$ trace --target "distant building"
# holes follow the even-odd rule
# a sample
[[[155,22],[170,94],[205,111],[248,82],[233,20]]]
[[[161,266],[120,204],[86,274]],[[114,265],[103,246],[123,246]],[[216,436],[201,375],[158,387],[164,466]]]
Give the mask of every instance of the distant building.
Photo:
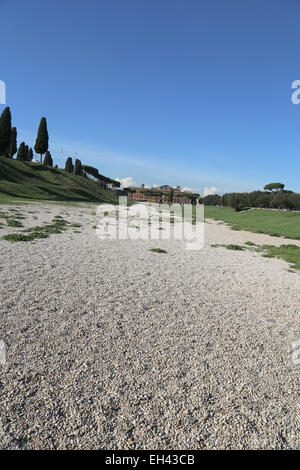
[[[127,188],[127,194],[128,198],[139,201],[143,201],[161,203],[169,203],[170,191],[173,190],[173,203],[186,204],[191,204],[191,199],[180,192],[180,186],[173,187],[168,185],[163,185],[159,187],[154,187],[150,189],[145,189],[145,185],[143,183],[140,187],[133,187]]]

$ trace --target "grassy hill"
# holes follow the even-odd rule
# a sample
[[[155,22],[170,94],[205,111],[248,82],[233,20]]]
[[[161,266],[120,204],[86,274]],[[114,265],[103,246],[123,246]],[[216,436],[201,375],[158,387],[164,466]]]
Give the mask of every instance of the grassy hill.
[[[29,200],[76,201],[106,202],[113,203],[117,202],[117,198],[113,193],[103,190],[92,180],[79,176],[71,174],[63,170],[47,167],[36,163],[19,161],[12,159],[0,157],[0,203],[5,203],[14,200]]]

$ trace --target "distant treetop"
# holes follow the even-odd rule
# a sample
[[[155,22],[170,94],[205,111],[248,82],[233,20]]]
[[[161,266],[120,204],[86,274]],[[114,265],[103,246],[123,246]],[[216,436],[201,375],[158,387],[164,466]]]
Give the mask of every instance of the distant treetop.
[[[271,183],[266,185],[265,184],[264,190],[267,191],[276,191],[283,190],[285,186],[284,184],[280,183]]]

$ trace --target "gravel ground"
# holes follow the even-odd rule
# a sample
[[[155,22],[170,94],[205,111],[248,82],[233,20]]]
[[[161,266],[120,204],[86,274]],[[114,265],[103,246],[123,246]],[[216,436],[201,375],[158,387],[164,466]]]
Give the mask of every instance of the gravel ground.
[[[74,206],[30,204],[22,206],[1,206],[1,210],[16,209],[27,217],[22,222],[27,226],[40,225],[58,215],[83,226],[33,242],[10,243],[1,239],[0,279],[1,305],[0,338],[6,344],[6,363],[0,366],[0,391],[1,403],[0,442],[3,449],[299,449],[299,370],[292,362],[291,343],[300,338],[299,309],[300,272],[289,272],[287,263],[248,251],[236,252],[210,245],[251,242],[277,245],[291,242],[265,235],[232,231],[223,224],[211,221],[205,225],[205,247],[199,251],[187,251],[183,241],[99,240],[93,227],[96,222],[95,206]],[[153,253],[148,250],[153,247],[165,248],[166,254]],[[0,235],[21,230],[4,226]]]

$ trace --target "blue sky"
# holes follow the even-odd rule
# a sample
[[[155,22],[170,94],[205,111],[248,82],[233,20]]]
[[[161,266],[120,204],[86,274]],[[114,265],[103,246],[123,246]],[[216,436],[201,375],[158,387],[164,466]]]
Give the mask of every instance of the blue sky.
[[[84,0],[12,1],[0,0],[1,27],[0,32],[1,48],[0,79],[5,81],[7,89],[7,103],[11,108],[19,139],[33,146],[40,117],[47,116],[50,137],[50,149],[56,163],[63,164],[67,156],[77,153],[82,162],[95,166],[103,173],[111,177],[131,177],[135,183],[180,185],[204,192],[204,188],[217,188],[218,192],[251,190],[260,188],[270,181],[281,181],[289,188],[300,192],[300,144],[300,105],[291,104],[292,82],[300,78],[299,52],[300,48],[300,0],[209,0]]]

